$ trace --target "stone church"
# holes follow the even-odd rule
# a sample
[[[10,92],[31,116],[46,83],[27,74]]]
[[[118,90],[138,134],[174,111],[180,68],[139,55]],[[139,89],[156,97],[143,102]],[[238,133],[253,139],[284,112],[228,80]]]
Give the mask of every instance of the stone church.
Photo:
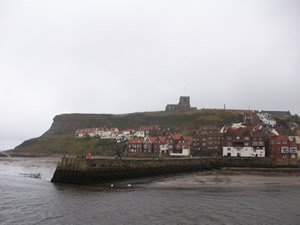
[[[198,109],[195,107],[191,107],[190,104],[190,96],[180,96],[179,103],[177,104],[169,104],[166,106],[166,110],[164,111],[186,111],[194,110]]]

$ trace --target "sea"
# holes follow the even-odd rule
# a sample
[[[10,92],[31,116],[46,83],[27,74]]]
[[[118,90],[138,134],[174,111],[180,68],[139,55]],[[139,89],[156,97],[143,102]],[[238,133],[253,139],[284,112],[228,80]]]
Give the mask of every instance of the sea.
[[[126,181],[102,185],[95,185],[87,186],[77,185],[55,184],[50,181],[55,170],[58,158],[0,158],[0,224],[111,224],[252,224],[300,224],[300,186],[299,177],[294,177],[292,183],[287,179],[280,182],[275,181],[280,178],[274,177],[266,183],[258,177],[259,182],[249,182],[253,177],[242,178],[243,176],[235,177],[235,180],[245,180],[248,182],[230,182],[230,176],[225,178],[216,174],[211,182],[203,182],[204,175],[200,173],[182,174],[175,176]],[[207,176],[208,181],[212,176]]]

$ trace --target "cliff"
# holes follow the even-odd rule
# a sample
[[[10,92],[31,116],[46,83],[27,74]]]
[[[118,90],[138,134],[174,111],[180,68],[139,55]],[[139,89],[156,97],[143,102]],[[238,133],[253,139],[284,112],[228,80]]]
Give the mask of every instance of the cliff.
[[[237,119],[238,115],[234,113],[221,110],[198,110],[200,111],[178,112],[149,112],[125,114],[64,114],[55,116],[51,127],[43,136],[65,135],[74,134],[77,129],[91,127],[118,127],[119,129],[137,129],[141,126],[145,125],[158,124],[162,127],[170,127],[178,129],[196,129],[203,125],[216,125],[223,126],[227,122],[231,122]]]
[[[49,130],[44,133],[41,137],[25,141],[11,152],[12,154],[27,155],[40,155],[63,154],[85,154],[89,151],[104,155],[115,155],[115,149],[121,149],[124,147],[115,143],[94,138],[84,139],[75,139],[74,134],[77,129],[92,127],[116,127],[120,130],[125,129],[137,129],[141,126],[146,125],[157,124],[163,127],[169,127],[179,129],[186,135],[193,129],[197,129],[201,126],[206,125],[211,125],[222,126],[226,123],[235,121],[237,122],[241,120],[241,115],[223,110],[196,110],[198,111],[180,112],[149,112],[125,114],[113,115],[115,114],[64,114],[55,116],[52,124]]]

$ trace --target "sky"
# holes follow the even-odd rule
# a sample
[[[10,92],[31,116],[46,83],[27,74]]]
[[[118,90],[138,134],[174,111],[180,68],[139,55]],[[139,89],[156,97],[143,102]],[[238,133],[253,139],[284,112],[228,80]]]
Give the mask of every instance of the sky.
[[[26,0],[0,0],[0,122],[0,150],[10,149],[28,139],[40,136],[50,127],[55,115],[66,113],[123,113],[164,110],[167,104],[177,104],[180,96],[191,96],[191,106],[199,108],[226,108],[263,110],[289,110],[294,114],[300,114],[299,100],[300,96],[300,1],[296,0],[151,0],[81,0]]]

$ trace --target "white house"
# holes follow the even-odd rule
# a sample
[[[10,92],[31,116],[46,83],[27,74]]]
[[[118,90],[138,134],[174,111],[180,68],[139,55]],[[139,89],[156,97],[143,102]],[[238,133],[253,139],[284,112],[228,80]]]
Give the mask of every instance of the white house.
[[[250,147],[238,147],[227,146],[223,147],[223,156],[226,157],[265,157],[265,148],[263,147],[258,148]]]
[[[276,121],[272,118],[271,114],[267,113],[259,113],[256,115],[258,115],[260,119],[263,124],[272,126],[273,128],[276,124]]]
[[[160,152],[163,153],[167,153],[168,151],[169,144],[165,143],[164,144],[160,144]]]
[[[133,135],[137,137],[145,138],[145,131],[141,130],[137,131],[135,131],[137,132]]]
[[[116,132],[114,133],[119,132],[118,128],[111,128],[109,130],[112,132]]]
[[[96,128],[96,131],[95,132],[97,137],[101,137],[102,136],[104,131],[105,131],[105,128],[101,127],[100,128]]]
[[[191,155],[190,152],[190,145],[188,144],[184,144],[179,151],[175,149],[174,151],[170,153],[170,156],[184,156],[186,157]]]
[[[261,122],[266,125],[269,125],[273,127],[276,125],[276,121],[274,119],[270,118],[265,118],[261,119]]]
[[[80,129],[76,130],[75,134],[75,138],[79,138],[94,137],[96,136],[96,128],[83,128],[85,129]]]

